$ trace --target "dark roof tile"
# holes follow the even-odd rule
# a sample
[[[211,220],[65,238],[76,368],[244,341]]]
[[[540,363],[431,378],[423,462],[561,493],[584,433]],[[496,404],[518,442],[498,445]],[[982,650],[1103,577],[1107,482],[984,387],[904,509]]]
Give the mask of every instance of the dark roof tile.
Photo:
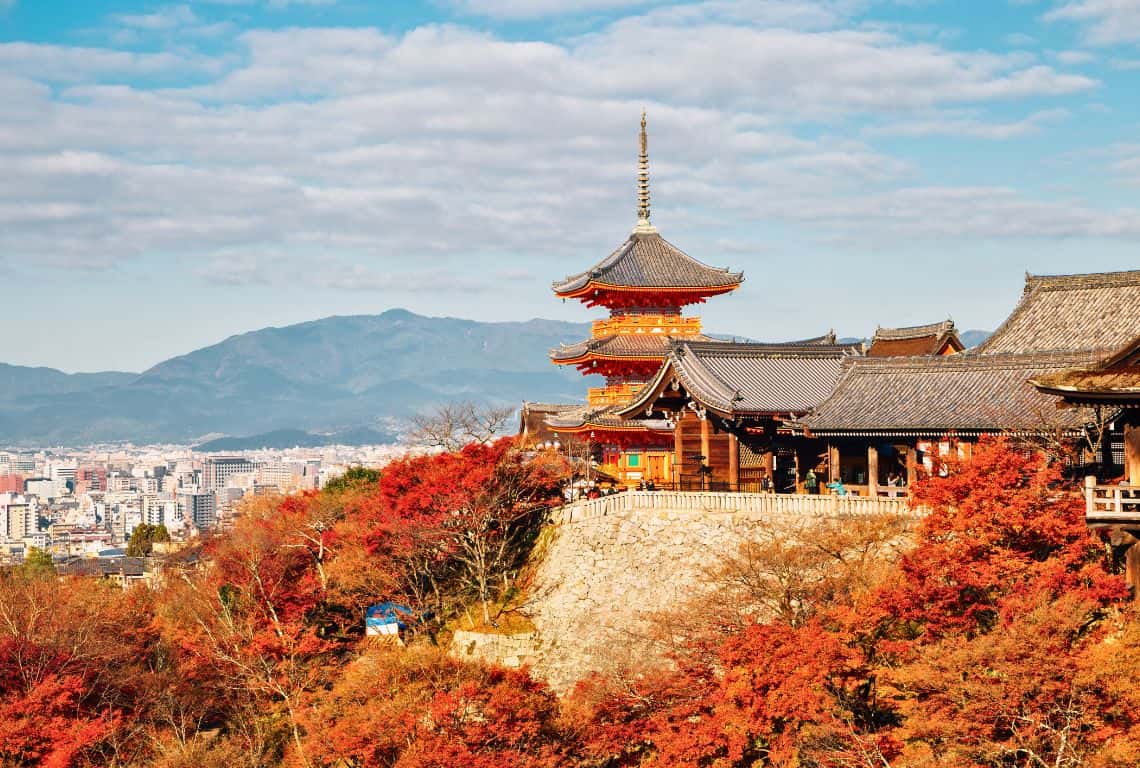
[[[996,332],[973,351],[977,354],[1020,353],[1087,350],[1104,352],[1118,348],[1140,333],[1140,270],[1134,271],[1051,276],[1027,276],[1022,298],[1017,306]]]
[[[634,232],[618,249],[591,269],[554,283],[553,288],[559,294],[574,293],[592,282],[621,287],[694,288],[732,289],[743,281],[743,274],[708,266],[692,258],[656,233]]]
[[[1035,431],[1057,427],[1076,428],[1088,422],[1088,414],[1081,409],[1057,410],[1054,399],[1036,391],[1027,380],[1091,361],[1089,353],[1059,354],[1010,355],[1006,354],[903,358],[864,358],[851,361],[831,396],[799,422],[818,435],[902,432],[938,435],[948,431],[985,432],[1014,430]]]

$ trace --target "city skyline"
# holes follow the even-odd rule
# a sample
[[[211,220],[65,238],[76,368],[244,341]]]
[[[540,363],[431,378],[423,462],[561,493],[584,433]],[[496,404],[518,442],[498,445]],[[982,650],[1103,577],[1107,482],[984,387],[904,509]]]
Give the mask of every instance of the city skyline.
[[[498,321],[538,317],[585,322],[589,312],[551,299],[549,284],[617,247],[634,224],[637,120],[648,109],[654,222],[665,237],[701,261],[746,273],[740,294],[701,311],[710,330],[772,340],[804,337],[833,326],[843,334],[869,335],[876,325],[907,325],[953,317],[960,328],[993,329],[1016,298],[1023,274],[1133,269],[1140,230],[1140,107],[1131,96],[1140,84],[1140,2],[879,3],[873,2],[691,2],[460,0],[384,8],[353,1],[91,3],[0,1],[0,90],[8,106],[0,120],[0,163],[10,181],[0,193],[0,270],[11,320],[0,362],[79,370],[137,370],[238,333],[340,314],[375,314],[399,306],[421,314]]]

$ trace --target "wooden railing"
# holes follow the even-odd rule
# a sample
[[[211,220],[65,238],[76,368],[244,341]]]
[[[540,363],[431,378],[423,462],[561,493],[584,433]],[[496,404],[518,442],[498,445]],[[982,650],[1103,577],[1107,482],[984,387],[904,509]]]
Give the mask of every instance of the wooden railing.
[[[1085,483],[1086,519],[1089,524],[1129,523],[1140,524],[1140,487],[1116,485],[1096,485],[1095,478],[1087,477]]]
[[[570,523],[592,518],[654,510],[689,511],[696,513],[734,512],[760,516],[839,517],[849,516],[896,515],[918,515],[910,507],[906,498],[888,498],[824,495],[653,491],[628,491],[612,495],[570,503],[554,511],[551,521],[561,524]]]
[[[689,317],[662,315],[628,315],[594,321],[592,325],[592,336],[598,338],[615,335],[666,334],[673,336],[686,336],[699,334],[701,330],[701,321],[699,317]]]
[[[587,401],[589,405],[599,407],[630,403],[645,384],[639,383],[625,383],[616,385],[591,388],[587,389]]]

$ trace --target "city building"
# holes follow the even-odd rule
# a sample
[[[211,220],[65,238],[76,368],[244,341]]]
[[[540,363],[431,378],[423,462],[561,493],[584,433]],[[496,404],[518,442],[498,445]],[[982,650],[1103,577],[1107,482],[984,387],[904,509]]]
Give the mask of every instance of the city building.
[[[188,491],[178,493],[178,499],[181,515],[199,529],[206,529],[214,527],[217,523],[217,499],[213,492]]]

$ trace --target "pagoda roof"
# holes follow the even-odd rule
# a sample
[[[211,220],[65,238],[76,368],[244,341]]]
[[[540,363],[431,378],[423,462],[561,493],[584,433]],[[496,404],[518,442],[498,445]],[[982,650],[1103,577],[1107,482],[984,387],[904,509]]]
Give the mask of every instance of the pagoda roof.
[[[638,288],[665,290],[707,291],[714,294],[733,290],[743,282],[743,273],[708,266],[694,259],[653,231],[634,231],[624,243],[606,258],[590,269],[553,283],[553,289],[559,296],[572,297],[585,294],[594,287],[629,290]]]
[[[1140,406],[1140,335],[1110,357],[1092,366],[1080,368],[1073,368],[1036,377],[1030,382],[1039,390],[1047,394],[1058,396],[1071,403],[1106,403],[1131,406]]]
[[[1054,399],[1037,391],[1028,380],[1093,362],[1096,358],[1086,352],[1070,353],[1000,354],[981,355],[972,353],[935,357],[886,358],[861,358],[845,361],[844,373],[830,396],[797,423],[819,436],[909,435],[938,436],[946,433],[1041,432],[1059,428],[1076,430],[1090,421],[1084,409],[1056,409]]]
[[[634,432],[645,431],[671,433],[673,428],[671,423],[663,419],[625,419],[615,413],[615,407],[595,408],[588,406],[581,406],[577,408],[549,416],[546,420],[547,426],[554,431],[583,431],[596,428],[605,431],[627,431]]]
[[[940,354],[949,344],[956,353],[965,349],[958,336],[954,322],[949,319],[938,323],[896,328],[877,328],[866,355],[873,357],[887,357],[933,355]]]
[[[1013,311],[992,336],[973,350],[980,354],[1091,350],[1106,354],[1126,344],[1140,332],[1140,270],[1130,271],[1050,276],[1027,276],[1022,297]]]
[[[557,348],[550,350],[550,358],[557,363],[566,363],[588,358],[616,358],[657,359],[662,358],[668,353],[671,337],[661,334],[624,334],[586,340],[569,345],[561,345]],[[712,343],[728,343],[717,342],[706,336],[696,335],[688,338],[698,339]]]
[[[678,340],[671,344],[667,358],[655,377],[631,403],[621,408],[619,414],[629,416],[646,412],[673,380],[683,385],[688,395],[703,406],[725,415],[804,413],[821,402],[831,392],[842,373],[844,359],[862,354],[862,344],[837,344],[833,333],[813,340],[784,343],[713,343]]]

